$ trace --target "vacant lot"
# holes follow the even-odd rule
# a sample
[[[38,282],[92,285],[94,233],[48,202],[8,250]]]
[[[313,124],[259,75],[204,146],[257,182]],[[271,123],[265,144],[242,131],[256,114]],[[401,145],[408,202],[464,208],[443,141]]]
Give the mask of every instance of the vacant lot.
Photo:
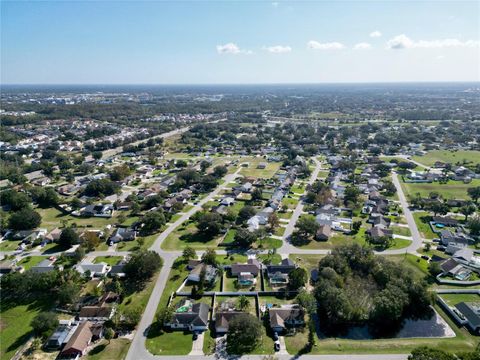
[[[162,248],[166,250],[177,250],[185,248],[187,246],[197,249],[205,249],[209,247],[216,247],[222,238],[221,236],[211,237],[199,232],[196,225],[193,221],[189,221],[182,224],[171,233],[165,240],[162,244]]]
[[[474,179],[471,183],[467,184],[459,181],[449,181],[445,184],[441,184],[437,182],[431,183],[405,183],[401,182],[402,187],[407,196],[411,198],[415,196],[418,192],[421,197],[429,197],[430,192],[437,192],[445,199],[469,199],[467,192],[467,189],[473,187],[480,186],[480,179]]]
[[[277,162],[267,162],[267,160],[261,157],[248,157],[240,159],[240,163],[248,163],[248,167],[242,167],[240,174],[247,177],[263,178],[268,179],[270,178],[279,170],[281,163]],[[258,169],[257,167],[259,163],[266,163],[266,169]]]
[[[480,296],[476,294],[440,294],[441,297],[448,305],[453,306],[461,302],[480,302]]]
[[[465,163],[474,165],[480,163],[480,151],[461,151],[439,150],[429,151],[425,156],[414,156],[413,159],[418,162],[424,164],[428,166],[433,166],[436,161],[439,161],[454,164],[460,163],[461,164]]]
[[[113,339],[109,342],[105,340],[100,341],[100,343],[91,350],[86,358],[86,359],[91,360],[100,360],[117,359],[122,360],[126,357],[128,350],[131,341],[127,339],[123,338],[116,338],[118,339]]]

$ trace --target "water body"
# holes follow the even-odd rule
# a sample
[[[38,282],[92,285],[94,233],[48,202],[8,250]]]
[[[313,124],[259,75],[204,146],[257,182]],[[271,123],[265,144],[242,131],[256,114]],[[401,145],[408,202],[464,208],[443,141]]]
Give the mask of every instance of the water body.
[[[406,319],[396,333],[390,336],[383,338],[425,338],[454,337],[455,333],[445,320],[435,311],[433,311],[432,316],[427,319]],[[368,326],[353,326],[343,333],[334,337],[338,338],[354,340],[366,340],[378,338],[382,338],[372,334]],[[333,337],[331,336],[326,336],[322,330],[321,323],[318,329],[318,337],[322,338]]]

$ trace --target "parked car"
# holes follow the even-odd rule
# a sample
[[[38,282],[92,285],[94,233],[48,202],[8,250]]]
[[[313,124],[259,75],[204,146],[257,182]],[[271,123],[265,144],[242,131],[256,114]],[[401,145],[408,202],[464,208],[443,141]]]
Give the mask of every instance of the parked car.
[[[277,341],[279,339],[278,334],[279,333],[275,332],[273,334],[273,340]]]
[[[442,252],[446,250],[446,247],[441,245],[440,245],[436,247],[437,250],[442,251]]]
[[[422,255],[421,258],[427,260],[427,261],[431,259],[427,256],[425,255]]]
[[[198,332],[193,332],[193,340],[197,340],[198,338]]]
[[[280,343],[277,339],[277,341],[275,341],[274,345],[274,349],[276,352],[280,351]]]

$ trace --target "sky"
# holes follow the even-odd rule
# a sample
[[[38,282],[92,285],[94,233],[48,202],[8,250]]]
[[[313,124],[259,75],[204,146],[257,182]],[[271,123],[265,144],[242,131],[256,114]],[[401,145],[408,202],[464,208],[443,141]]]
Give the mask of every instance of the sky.
[[[116,1],[1,1],[1,45],[0,84],[210,84],[383,82],[480,81],[480,1],[412,1],[405,0],[361,1]]]

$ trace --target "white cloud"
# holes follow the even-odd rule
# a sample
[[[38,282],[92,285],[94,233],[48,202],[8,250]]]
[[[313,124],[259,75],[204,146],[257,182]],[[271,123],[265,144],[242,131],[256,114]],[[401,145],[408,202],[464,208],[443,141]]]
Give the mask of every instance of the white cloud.
[[[373,38],[377,38],[382,36],[382,33],[380,31],[376,30],[372,32],[368,35]]]
[[[423,40],[415,41],[411,39],[404,34],[400,34],[391,39],[387,41],[387,48],[392,49],[400,49],[423,48],[437,48],[460,47],[480,47],[480,41],[469,40],[463,41],[456,39],[450,39],[428,40]]]
[[[218,53],[221,54],[235,54],[233,55],[240,54],[252,54],[252,50],[248,50],[240,49],[238,45],[234,43],[226,43],[228,44],[221,45],[217,45],[216,48]]]
[[[264,46],[263,49],[271,53],[288,53],[292,51],[292,48],[289,46],[276,45],[274,46],[267,46],[269,47]]]
[[[312,40],[307,43],[307,47],[308,49],[317,50],[338,50],[346,48],[344,47],[346,46],[341,43],[337,42],[321,43],[317,41]]]
[[[277,7],[279,6],[279,3],[277,2],[272,2],[271,5],[276,8]]]
[[[371,44],[364,42],[360,42],[362,43],[358,43],[354,46],[354,50],[367,50],[372,48]]]

